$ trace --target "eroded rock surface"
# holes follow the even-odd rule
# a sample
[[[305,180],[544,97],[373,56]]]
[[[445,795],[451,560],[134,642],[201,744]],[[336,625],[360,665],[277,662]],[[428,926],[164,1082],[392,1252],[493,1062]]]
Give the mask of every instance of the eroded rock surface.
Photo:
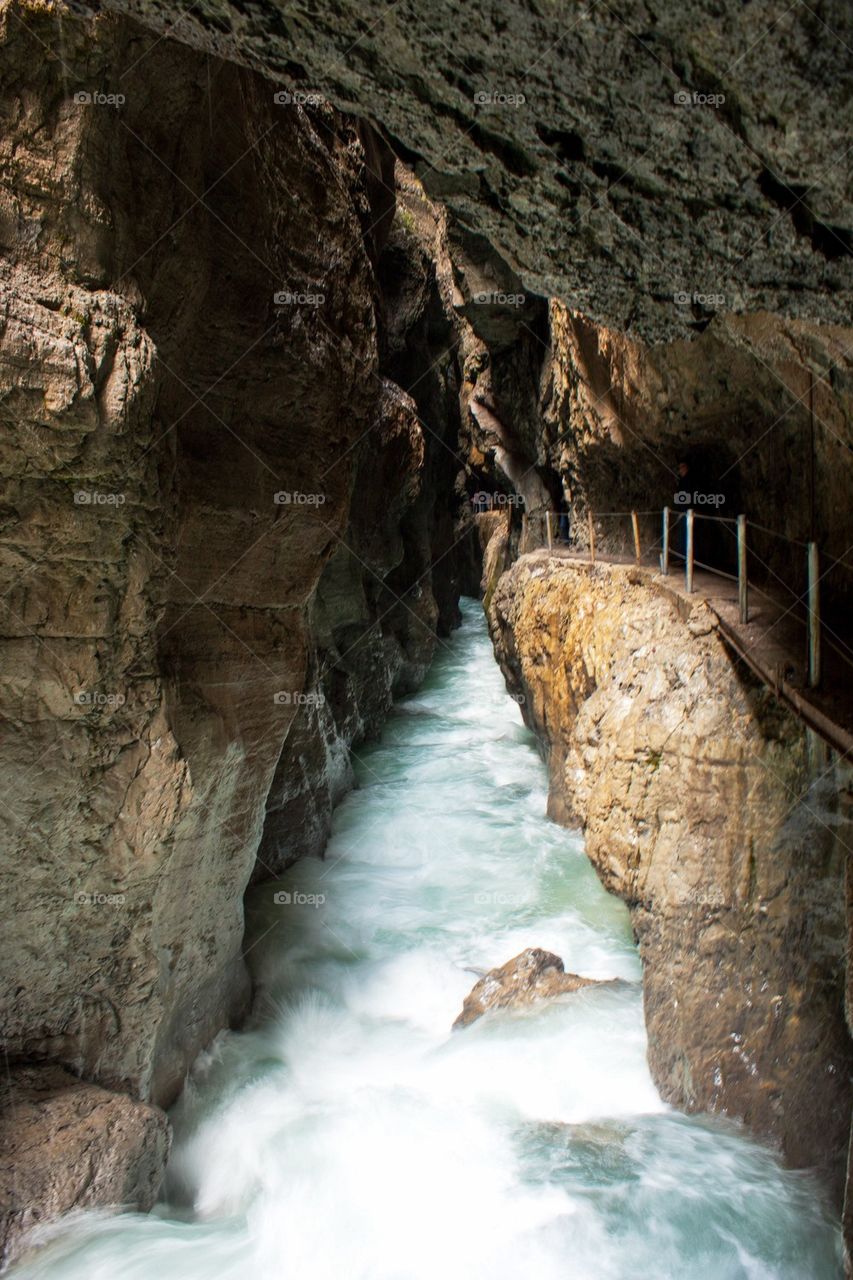
[[[437,629],[454,621],[458,502],[437,461],[458,429],[452,414],[437,427],[384,371],[389,322],[378,265],[395,217],[394,157],[371,130],[321,104],[313,115],[277,109],[270,83],[249,69],[207,58],[184,44],[160,41],[116,14],[63,23],[63,61],[29,57],[33,38],[49,44],[56,30],[52,9],[6,6],[0,20],[0,84],[4,115],[0,239],[3,521],[0,571],[6,664],[0,694],[5,719],[2,887],[6,910],[3,1044],[13,1063],[59,1063],[92,1082],[168,1106],[199,1049],[246,1010],[250,989],[243,959],[243,892],[254,871],[320,848],[331,805],[348,782],[347,746],[377,729],[395,691],[415,686],[428,666]],[[75,101],[72,82],[100,83],[120,74],[125,107]],[[434,376],[453,401],[453,333]],[[432,385],[420,366],[410,374],[419,394]]]
[[[853,331],[849,326],[817,325],[764,313],[719,316],[695,339],[651,346],[598,325],[554,302],[549,312],[549,351],[543,366],[539,442],[527,446],[531,462],[558,470],[581,518],[574,533],[585,542],[585,507],[596,513],[639,511],[643,546],[660,542],[660,510],[665,504],[677,510],[676,490],[699,491],[697,510],[730,519],[744,512],[750,522],[751,576],[778,590],[783,582],[799,592],[805,589],[805,541],[817,540],[823,559],[825,600],[834,597],[845,610],[853,595],[853,573],[835,562],[853,542],[853,513],[846,496],[853,486]],[[736,568],[734,532],[705,523],[700,528],[702,559],[729,570]],[[596,540],[601,548],[633,550],[629,518],[596,517]],[[680,458],[689,462],[691,477],[686,485],[676,471]],[[839,629],[846,638],[846,625],[839,616]]]
[[[522,1007],[591,986],[612,985],[608,982],[565,973],[562,958],[539,948],[528,948],[502,966],[491,970],[478,981],[464,1001],[462,1011],[453,1023],[454,1030],[466,1027],[491,1009]]]
[[[426,13],[416,0],[405,0],[368,15],[355,0],[240,4],[217,0],[187,11],[170,0],[112,0],[104,7],[137,14],[155,30],[270,70],[286,92],[322,92],[337,104],[379,123],[434,196],[448,205],[468,310],[484,334],[518,320],[518,307],[497,301],[528,289],[559,298],[595,320],[657,340],[687,331],[716,311],[763,308],[845,323],[849,317],[853,216],[845,182],[849,111],[841,63],[853,41],[849,5],[833,0],[814,7],[697,0],[675,6],[665,0],[616,0],[612,3],[548,4],[517,0],[459,10],[453,0],[434,0]]]
[[[824,756],[797,721],[730,659],[702,604],[685,620],[669,597],[632,569],[551,562],[539,554],[521,558],[497,585],[489,616],[499,660],[513,687],[524,692],[523,714],[549,747],[550,811],[559,822],[583,825],[588,853],[606,887],[628,903],[643,962],[650,1067],[664,1098],[690,1110],[718,1111],[743,1120],[758,1134],[777,1142],[793,1165],[819,1167],[840,1196],[849,1129],[851,1055],[843,1002],[846,932],[845,867],[852,834],[845,798],[850,776],[838,759]]]
[[[8,1078],[0,1124],[0,1239],[6,1241],[0,1264],[13,1260],[25,1245],[26,1236],[41,1224],[72,1210],[105,1205],[147,1211],[155,1202],[169,1146],[169,1126],[164,1113],[157,1108],[78,1080],[57,1066],[14,1069]]]

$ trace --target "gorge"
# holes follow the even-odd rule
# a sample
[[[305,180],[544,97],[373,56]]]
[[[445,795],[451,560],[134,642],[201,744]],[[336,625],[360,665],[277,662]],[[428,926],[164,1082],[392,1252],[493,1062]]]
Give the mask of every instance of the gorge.
[[[805,542],[820,546],[825,634],[843,660],[851,656],[851,202],[846,188],[850,15],[845,6],[607,3],[392,4],[371,14],[349,4],[14,3],[0,17],[3,476],[3,898],[5,907],[3,1212],[5,1259],[19,1275],[292,1275],[561,1274],[627,1276],[642,1261],[651,1275],[838,1276],[850,1126],[849,945],[850,763],[803,725],[731,650],[702,600],[685,610],[651,573],[632,569],[630,511],[653,552],[680,463],[756,527],[751,566],[766,591],[806,592]],[[449,1032],[478,971],[501,965],[526,947],[545,947],[583,977],[626,979]],[[570,554],[548,554],[545,516],[570,523]],[[701,1195],[712,1226],[704,1236],[689,1201]],[[357,1156],[376,1142],[362,1193]],[[548,761],[547,799],[529,730]],[[485,624],[515,707],[486,651]],[[825,680],[840,717],[847,692]],[[587,565],[591,527],[602,563]]]
[[[478,604],[468,600],[462,630],[439,650],[424,689],[400,702],[378,743],[358,753],[359,786],[337,809],[325,861],[310,858],[248,895],[248,958],[256,979],[258,1017],[201,1058],[173,1115],[175,1141],[164,1202],[153,1215],[83,1216],[11,1272],[18,1277],[188,1277],[275,1274],[490,1277],[566,1275],[567,1258],[578,1274],[625,1275],[633,1267],[658,1275],[767,1274],[824,1278],[837,1274],[836,1235],[808,1185],[730,1127],[685,1119],[660,1103],[646,1066],[638,961],[624,908],[600,887],[579,841],[545,818],[544,768],[494,665]],[[468,966],[502,961],[533,936],[562,953],[571,969],[624,980],[452,1033],[448,1028],[472,979]]]

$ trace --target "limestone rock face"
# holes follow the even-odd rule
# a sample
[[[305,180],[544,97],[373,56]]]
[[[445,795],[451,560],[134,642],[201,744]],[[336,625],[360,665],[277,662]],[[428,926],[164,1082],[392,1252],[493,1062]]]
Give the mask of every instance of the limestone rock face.
[[[664,1098],[690,1110],[718,1111],[743,1120],[758,1134],[778,1143],[792,1165],[820,1167],[837,1193],[844,1170],[850,1111],[850,1042],[844,1019],[843,993],[846,940],[845,854],[852,833],[843,795],[851,780],[843,765],[810,744],[802,726],[730,659],[702,604],[685,620],[672,600],[632,569],[551,561],[539,554],[524,557],[498,582],[489,617],[500,662],[513,687],[524,692],[523,712],[549,749],[551,814],[559,821],[584,827],[587,851],[605,886],[629,905],[643,963],[650,1067]]]
[[[400,600],[385,584],[392,570],[407,576],[409,584],[418,580],[420,568],[406,564],[410,542],[400,523],[421,495],[426,444],[414,402],[394,384],[385,379],[376,409],[377,420],[358,447],[351,522],[345,538],[326,564],[309,607],[308,624],[310,650],[307,688],[284,742],[267,798],[263,833],[254,875],[259,881],[279,872],[303,855],[323,855],[334,806],[351,784],[350,748],[377,733],[400,687],[416,687],[426,674],[436,641],[438,609],[427,577],[417,594]]]
[[[680,458],[690,462],[690,491],[700,491],[699,511],[730,518],[744,512],[751,523],[752,573],[805,590],[804,549],[764,531],[768,529],[800,543],[817,539],[825,561],[824,593],[846,607],[853,596],[853,574],[832,562],[853,543],[853,513],[846,497],[853,486],[853,331],[849,326],[817,325],[763,313],[717,316],[697,338],[652,346],[597,325],[553,301],[549,314],[549,350],[542,367],[538,439],[527,451],[530,463],[549,465],[562,475],[576,502],[594,513],[639,511],[644,546],[660,541],[660,508],[677,506],[674,492],[685,487],[675,468]],[[734,568],[735,543],[732,533],[704,524],[700,529],[708,559],[721,568]],[[628,518],[596,518],[597,545],[616,550],[631,549],[631,527]]]
[[[31,56],[32,40],[49,46],[57,33],[53,10],[6,7],[0,16],[0,84],[4,116],[0,210],[0,369],[3,488],[0,587],[6,655],[0,701],[5,720],[2,885],[7,917],[3,951],[12,977],[2,987],[4,1047],[14,1062],[58,1062],[87,1079],[167,1106],[199,1048],[247,1008],[242,899],[263,840],[277,863],[280,830],[287,826],[286,857],[322,847],[324,812],[348,782],[347,745],[379,726],[395,689],[416,684],[428,665],[437,626],[453,624],[454,579],[452,483],[437,497],[433,450],[413,399],[382,374],[385,309],[378,267],[394,214],[394,158],[374,132],[321,103],[311,113],[274,101],[275,86],[255,72],[151,35],[122,16],[63,17],[63,62]],[[94,94],[112,75],[121,77],[121,109]]]
[[[853,582],[846,551],[853,542],[853,510],[846,496],[853,486],[853,328],[813,323],[765,313],[718,315],[698,336],[654,345],[596,323],[552,299],[535,331],[527,327],[510,348],[485,348],[467,357],[465,393],[469,411],[464,437],[470,461],[502,489],[506,561],[546,544],[545,515],[564,502],[572,509],[571,541],[587,546],[587,514],[592,514],[598,548],[633,555],[632,510],[638,513],[642,549],[649,555],[660,545],[662,507],[678,512],[677,492],[687,486],[700,513],[726,517],[732,526],[699,521],[697,558],[733,573],[737,566],[733,519],[742,512],[749,519],[750,579],[774,589],[806,590],[806,541],[820,544],[823,598],[837,640],[845,642]],[[679,460],[688,461],[689,481],[678,475]],[[523,501],[524,521],[512,504]]]
[[[372,216],[366,154],[353,133],[319,135],[292,115],[277,116],[269,88],[254,75],[221,64],[209,104],[206,65],[192,50],[164,43],[135,67],[137,32],[116,17],[66,26],[65,62],[84,78],[127,67],[121,126],[110,109],[67,96],[60,64],[27,59],[27,32],[7,9],[0,62],[6,108],[4,310],[0,365],[4,394],[4,627],[13,662],[4,683],[7,848],[2,880],[11,920],[6,949],[20,981],[4,989],[6,1047],[17,1059],[56,1059],[94,1080],[164,1102],[173,1097],[197,1048],[246,1006],[247,984],[242,958],[242,892],[254,862],[270,780],[295,707],[275,695],[303,689],[308,648],[305,606],[348,520],[352,462],[340,455],[371,425],[377,402],[374,278],[358,215]],[[322,281],[324,306],[276,301],[277,290],[318,290]],[[332,272],[315,226],[342,250]],[[313,203],[314,229],[293,215],[299,200]],[[187,200],[188,185],[203,190],[232,166],[203,200]],[[322,495],[312,494],[308,478],[326,472]],[[49,918],[52,946],[40,941]]]
[[[26,1235],[43,1222],[72,1210],[104,1205],[148,1210],[155,1201],[169,1146],[169,1128],[165,1115],[157,1108],[81,1081],[56,1066],[14,1069],[7,1082],[9,1098],[4,1104],[0,1142],[0,1236],[6,1243],[0,1262],[10,1262],[21,1251]]]
[[[384,374],[374,424],[353,450],[354,476],[349,530],[323,570],[309,608],[309,698],[300,708],[285,741],[267,801],[266,819],[254,879],[269,878],[306,853],[323,853],[335,804],[351,783],[350,751],[377,733],[394,698],[418,688],[430,664],[438,635],[446,635],[459,619],[459,592],[478,593],[481,555],[463,479],[469,464],[458,443],[466,400],[460,353],[478,345],[467,322],[453,309],[454,286],[443,215],[404,166],[397,164],[395,175],[398,208],[379,258],[377,272],[380,289],[380,368]]]
[[[0,166],[0,388],[2,392],[0,602],[6,656],[0,698],[4,721],[1,883],[6,911],[2,1047],[14,1064],[58,1064],[94,1084],[167,1107],[201,1046],[246,1013],[250,992],[243,951],[245,887],[303,855],[322,852],[333,806],[351,781],[349,748],[378,731],[394,695],[417,686],[429,665],[438,632],[455,624],[462,562],[470,568],[472,528],[454,481],[460,469],[457,319],[434,265],[438,216],[412,179],[411,200],[426,213],[415,234],[396,217],[395,157],[374,131],[322,102],[308,109],[276,100],[277,86],[254,71],[169,39],[158,41],[127,17],[62,15],[62,60],[33,56],[57,36],[54,9],[6,6],[0,11]],[[32,1215],[46,1218],[75,1204],[87,1147],[58,1151],[70,1192],[33,1180],[27,1187]],[[58,1112],[40,1106],[28,1121],[31,1145],[50,1147]],[[108,1166],[84,1203],[103,1203],[117,1194]],[[123,103],[101,101],[112,76]],[[154,1144],[144,1159],[163,1163],[166,1146]]]
[[[565,973],[562,958],[539,948],[528,948],[501,967],[492,969],[479,980],[465,999],[462,1011],[453,1024],[453,1030],[468,1026],[491,1009],[520,1007],[596,985],[610,985],[606,982]]]
[[[105,8],[135,13],[158,34],[174,25],[174,37],[268,68],[289,92],[322,92],[338,105],[377,122],[422,177],[428,192],[448,206],[467,312],[489,340],[518,327],[527,305],[502,301],[529,290],[557,296],[592,319],[655,340],[687,332],[716,311],[760,308],[844,323],[850,313],[852,215],[844,183],[847,122],[844,78],[837,64],[853,41],[850,8],[840,0],[829,0],[819,8],[745,5],[736,0],[630,0],[566,6],[518,0],[466,8],[463,26],[453,0],[434,0],[426,14],[416,0],[405,0],[366,18],[361,5],[340,0],[299,0],[284,9],[273,0],[246,5],[214,0],[191,12],[168,0],[110,0]]]

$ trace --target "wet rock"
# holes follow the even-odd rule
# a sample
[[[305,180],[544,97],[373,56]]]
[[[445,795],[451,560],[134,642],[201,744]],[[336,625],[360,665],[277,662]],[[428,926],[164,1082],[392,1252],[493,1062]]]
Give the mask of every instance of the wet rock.
[[[22,1251],[28,1232],[70,1210],[101,1206],[116,1206],[147,1211],[155,1201],[170,1143],[169,1123],[160,1109],[81,1081],[58,1067],[27,1067],[12,1070],[5,1089],[0,1152],[0,1239],[6,1242],[0,1262],[10,1262]]]
[[[852,835],[845,797],[850,767],[819,753],[802,725],[732,659],[715,629],[697,635],[671,599],[625,567],[548,563],[535,555],[522,558],[502,577],[494,594],[490,622],[498,656],[511,687],[525,689],[524,714],[547,748],[550,772],[549,811],[557,821],[584,828],[587,852],[605,886],[628,904],[644,969],[644,1005],[651,1073],[664,1098],[686,1110],[725,1113],[778,1145],[791,1166],[818,1166],[836,1194],[843,1176],[849,1124],[851,1048],[844,1017],[845,865]]]
[[[585,978],[565,972],[562,959],[554,954],[538,948],[528,948],[502,966],[491,970],[474,986],[464,1002],[462,1011],[453,1024],[453,1029],[459,1029],[467,1026],[492,1009],[524,1006],[564,994],[572,993],[589,986],[614,985],[616,980],[605,981]]]

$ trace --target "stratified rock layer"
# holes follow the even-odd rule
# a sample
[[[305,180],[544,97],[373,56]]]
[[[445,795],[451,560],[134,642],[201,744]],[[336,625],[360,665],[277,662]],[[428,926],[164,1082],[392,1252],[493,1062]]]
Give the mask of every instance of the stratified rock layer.
[[[630,909],[643,963],[650,1066],[664,1098],[688,1109],[718,1111],[745,1121],[754,1132],[777,1142],[792,1165],[820,1167],[838,1195],[843,1178],[850,1114],[850,1042],[844,1019],[843,995],[846,942],[845,867],[851,832],[840,792],[849,779],[836,759],[825,758],[798,723],[726,653],[708,608],[700,603],[685,620],[671,598],[633,569],[556,562],[538,554],[522,558],[499,580],[489,617],[499,660],[513,687],[525,693],[524,714],[549,747],[551,812],[559,821],[583,825],[589,856],[607,888],[624,898]]]
[[[456,595],[454,488],[434,462],[458,424],[447,414],[439,434],[382,370],[386,313],[378,271],[394,212],[394,157],[371,131],[320,104],[311,115],[274,101],[274,87],[251,70],[211,60],[172,40],[156,43],[125,17],[65,22],[62,63],[27,56],[34,35],[48,44],[55,31],[51,10],[5,8],[0,33],[0,80],[4,115],[0,354],[3,426],[2,623],[8,659],[0,699],[5,718],[2,887],[8,915],[4,949],[13,979],[3,986],[4,1047],[14,1061],[58,1061],[86,1078],[167,1105],[200,1047],[246,1009],[242,895],[259,857],[267,874],[295,855],[320,850],[330,807],[348,779],[347,746],[377,729],[395,691],[415,686],[428,666],[438,626],[452,626]],[[101,81],[120,76],[123,106],[75,100],[72,81]],[[436,374],[453,398],[453,331]]]

